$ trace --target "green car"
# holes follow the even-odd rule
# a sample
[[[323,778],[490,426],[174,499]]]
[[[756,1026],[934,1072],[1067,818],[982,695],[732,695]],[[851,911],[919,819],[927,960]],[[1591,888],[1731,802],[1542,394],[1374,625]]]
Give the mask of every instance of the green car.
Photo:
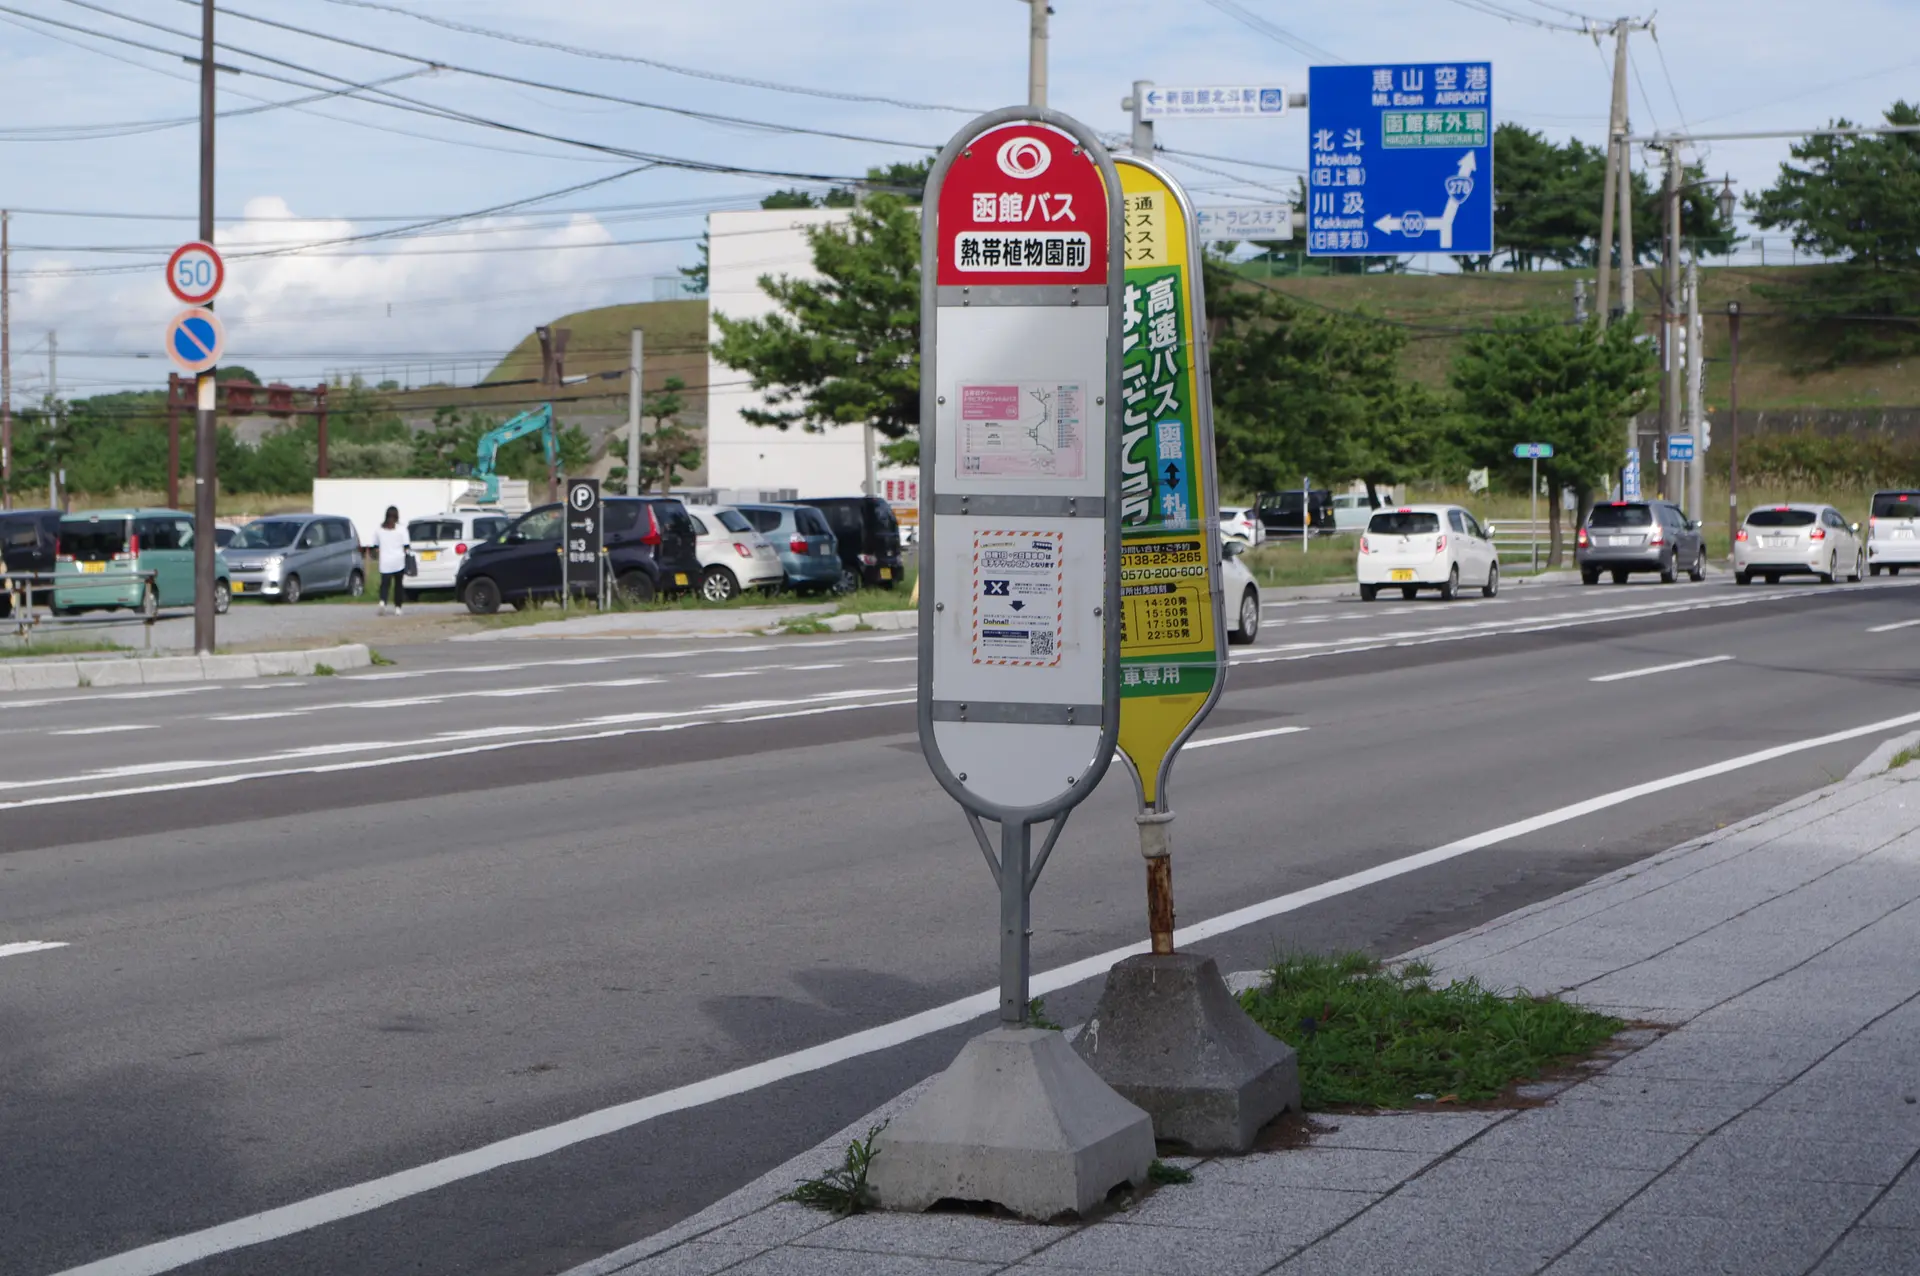
[[[120,509],[71,514],[61,519],[55,568],[54,612],[63,615],[94,609],[134,609],[149,617],[163,608],[192,606],[195,600],[193,518],[184,512],[164,509]],[[229,570],[223,553],[215,551],[214,610],[221,615],[227,612],[231,596]]]

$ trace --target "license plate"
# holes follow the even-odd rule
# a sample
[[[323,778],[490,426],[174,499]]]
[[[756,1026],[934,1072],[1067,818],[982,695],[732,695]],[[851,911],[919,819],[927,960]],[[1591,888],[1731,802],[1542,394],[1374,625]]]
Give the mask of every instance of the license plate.
[[[675,573],[674,579],[676,586],[684,586],[688,585],[688,577],[686,573]]]
[[[436,561],[439,556],[439,551],[423,551],[419,556],[422,561]]]
[[[1912,539],[1914,534],[1912,529],[1902,528],[1894,530],[1893,537],[1899,539]]]
[[[105,564],[101,562],[82,562],[79,565],[81,573],[94,574],[104,573],[105,569]]]
[[[893,580],[893,573],[891,568],[881,568],[879,571],[879,578],[882,580]]]
[[[1769,548],[1784,548],[1792,543],[1791,539],[1786,537],[1767,537],[1763,539],[1763,544]]]
[[[1416,573],[1411,569],[1396,569],[1391,571],[1390,576],[1391,580],[1397,582],[1413,581]]]
[[[244,593],[245,588],[245,583],[238,580],[231,580],[230,585],[231,593],[236,594]]]
[[[1626,546],[1630,544],[1632,538],[1624,536],[1615,536],[1608,538],[1608,545],[1616,547]]]

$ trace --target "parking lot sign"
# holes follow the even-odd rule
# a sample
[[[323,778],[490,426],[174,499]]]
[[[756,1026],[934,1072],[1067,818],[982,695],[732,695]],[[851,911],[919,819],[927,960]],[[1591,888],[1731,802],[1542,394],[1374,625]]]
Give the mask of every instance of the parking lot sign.
[[[602,593],[600,576],[604,534],[599,480],[591,478],[571,478],[566,483],[567,499],[564,554],[565,593],[568,597],[588,593]]]
[[[1490,63],[1470,62],[1312,67],[1309,80],[1309,175],[1307,225],[1308,254],[1317,256],[1419,253],[1487,254],[1493,252],[1493,118]]]

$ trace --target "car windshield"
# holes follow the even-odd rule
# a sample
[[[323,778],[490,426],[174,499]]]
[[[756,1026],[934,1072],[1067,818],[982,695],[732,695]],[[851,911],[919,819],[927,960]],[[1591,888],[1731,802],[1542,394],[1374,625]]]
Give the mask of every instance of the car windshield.
[[[1876,494],[1873,499],[1872,516],[1877,519],[1913,519],[1920,510],[1920,492],[1885,492]]]
[[[416,520],[408,524],[408,540],[413,543],[451,541],[458,541],[460,537],[460,525],[459,521],[443,520]]]
[[[1792,509],[1768,509],[1755,511],[1748,516],[1747,525],[1753,527],[1795,528],[1810,526],[1816,522],[1816,515],[1813,511]]]
[[[236,549],[283,549],[292,545],[302,529],[302,524],[290,521],[260,520],[248,524],[239,530],[230,547]]]
[[[1622,505],[1604,504],[1595,506],[1591,511],[1588,523],[1589,528],[1642,528],[1650,526],[1653,520],[1650,508],[1644,505]]]
[[[727,531],[735,533],[746,533],[754,530],[751,524],[739,513],[733,510],[720,510],[714,516],[715,520]]]
[[[1374,514],[1369,524],[1368,532],[1385,535],[1408,535],[1437,533],[1440,528],[1439,515],[1432,512],[1392,511]]]

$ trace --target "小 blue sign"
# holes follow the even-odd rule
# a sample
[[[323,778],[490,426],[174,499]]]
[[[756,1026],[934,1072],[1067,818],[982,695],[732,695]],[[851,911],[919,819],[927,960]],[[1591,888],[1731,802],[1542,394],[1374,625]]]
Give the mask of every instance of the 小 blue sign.
[[[1493,252],[1493,231],[1491,66],[1486,62],[1312,67],[1309,73],[1309,178],[1307,236],[1309,256],[1336,256],[1444,253],[1481,256]]]

